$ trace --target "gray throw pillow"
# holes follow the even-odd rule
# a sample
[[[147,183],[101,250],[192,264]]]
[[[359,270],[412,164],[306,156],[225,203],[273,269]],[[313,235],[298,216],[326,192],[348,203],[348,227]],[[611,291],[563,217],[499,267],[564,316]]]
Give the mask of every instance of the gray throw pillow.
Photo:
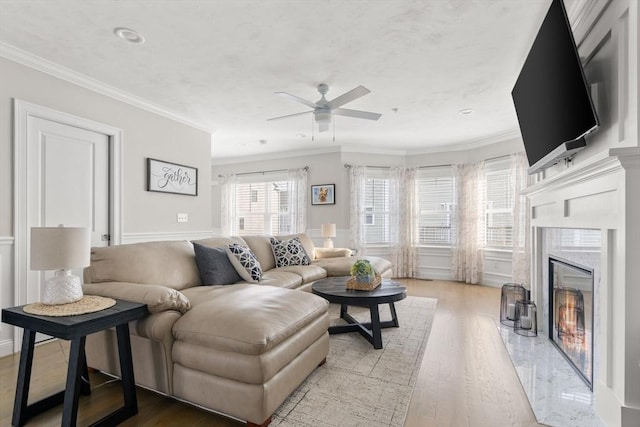
[[[242,279],[230,261],[225,248],[213,248],[194,243],[193,242],[196,261],[200,274],[201,279],[204,285],[226,285],[236,283]]]

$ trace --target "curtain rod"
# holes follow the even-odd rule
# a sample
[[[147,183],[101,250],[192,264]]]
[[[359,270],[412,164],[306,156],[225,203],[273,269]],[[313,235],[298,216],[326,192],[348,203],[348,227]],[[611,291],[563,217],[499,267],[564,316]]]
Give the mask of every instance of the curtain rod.
[[[421,169],[437,167],[443,167],[450,166],[454,165],[451,162],[450,164],[428,165],[423,166],[419,166],[416,168]],[[484,159],[485,163],[487,161],[491,161],[510,157],[510,153],[506,155],[502,155],[493,157],[486,159]],[[364,166],[370,168],[385,169],[389,169],[392,167],[390,166],[372,166],[366,165]],[[350,169],[353,165],[345,163],[343,167]]]
[[[389,169],[392,167],[390,166],[379,166],[363,165],[368,168],[383,169]],[[353,167],[353,165],[345,163],[344,166],[344,167],[348,169],[352,167]]]
[[[262,175],[269,173],[283,172],[288,171],[295,168],[290,168],[288,169],[282,169],[272,170],[253,172],[249,172],[234,174],[237,176],[245,175],[260,174],[264,174]],[[304,167],[300,169],[304,169],[305,171],[309,171],[309,166],[304,166]],[[219,174],[218,177],[222,178],[226,175]]]

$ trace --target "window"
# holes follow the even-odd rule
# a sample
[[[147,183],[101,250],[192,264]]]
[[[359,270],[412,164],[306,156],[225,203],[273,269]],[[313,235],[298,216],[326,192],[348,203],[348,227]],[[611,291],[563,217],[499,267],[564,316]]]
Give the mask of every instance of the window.
[[[373,212],[373,207],[366,207],[365,210],[365,217],[364,224],[367,225],[375,225],[375,220]]]
[[[455,196],[455,183],[452,168],[448,167],[437,167],[425,168],[418,171],[416,181],[419,213],[418,224],[418,242],[422,245],[448,245],[452,243],[455,230],[452,218],[453,214],[452,208]]]
[[[389,171],[370,171],[365,179],[364,186],[364,204],[365,208],[363,221],[365,225],[365,238],[364,240],[366,244],[388,244],[390,240],[390,181],[388,177]]]
[[[514,191],[511,182],[511,173],[508,159],[501,159],[491,162],[487,162],[485,166],[485,196],[486,200],[485,223],[485,243],[487,247],[512,247],[513,243],[513,217]]]
[[[289,181],[271,181],[237,183],[235,191],[236,203],[237,227],[233,234],[243,235],[264,234],[287,234],[292,233],[292,220],[289,208]]]

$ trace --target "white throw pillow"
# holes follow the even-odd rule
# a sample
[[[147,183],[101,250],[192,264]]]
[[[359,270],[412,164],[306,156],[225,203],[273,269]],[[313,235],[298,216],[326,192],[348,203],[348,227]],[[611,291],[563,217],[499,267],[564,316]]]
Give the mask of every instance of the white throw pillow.
[[[272,237],[270,240],[276,263],[276,267],[282,267],[294,265],[310,265],[311,261],[306,253],[299,237],[295,237],[288,240],[278,240]]]

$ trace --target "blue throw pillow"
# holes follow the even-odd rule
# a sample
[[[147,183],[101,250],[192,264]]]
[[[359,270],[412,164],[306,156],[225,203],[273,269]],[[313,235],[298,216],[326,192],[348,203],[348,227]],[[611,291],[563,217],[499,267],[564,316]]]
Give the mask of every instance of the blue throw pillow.
[[[242,279],[230,261],[225,248],[213,248],[201,245],[197,243],[193,243],[196,260],[201,279],[204,285],[226,285],[236,283]]]

